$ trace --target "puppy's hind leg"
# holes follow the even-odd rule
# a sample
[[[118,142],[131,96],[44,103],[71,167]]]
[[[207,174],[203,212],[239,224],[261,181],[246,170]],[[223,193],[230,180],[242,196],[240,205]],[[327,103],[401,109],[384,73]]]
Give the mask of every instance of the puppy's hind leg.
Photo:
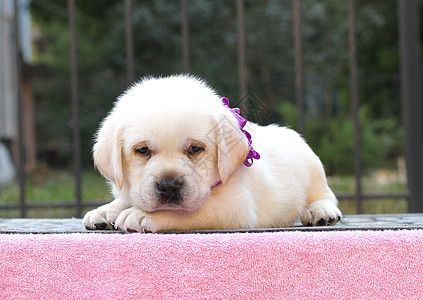
[[[341,219],[342,215],[341,211],[338,208],[333,200],[327,199],[319,200],[308,204],[301,218],[302,224],[305,226],[317,226],[334,225]]]
[[[338,201],[328,185],[327,182],[322,165],[320,164],[312,167],[310,173],[311,177],[311,181],[309,193],[307,200],[307,205],[302,215],[301,219],[303,226],[317,226],[334,225],[342,218],[342,214],[337,205]]]

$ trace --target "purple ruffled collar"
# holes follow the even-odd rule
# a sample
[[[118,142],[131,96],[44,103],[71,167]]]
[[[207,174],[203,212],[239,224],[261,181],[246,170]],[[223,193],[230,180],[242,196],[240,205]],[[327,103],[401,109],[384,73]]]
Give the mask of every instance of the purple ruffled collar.
[[[232,113],[236,118],[238,121],[241,130],[245,135],[247,138],[249,145],[250,150],[244,162],[244,166],[251,167],[253,163],[253,159],[260,159],[260,155],[256,152],[252,146],[252,139],[250,133],[244,129],[245,124],[246,126],[247,120],[240,116],[240,109],[238,108],[230,108],[229,105],[229,100],[225,97],[221,99],[223,103]]]

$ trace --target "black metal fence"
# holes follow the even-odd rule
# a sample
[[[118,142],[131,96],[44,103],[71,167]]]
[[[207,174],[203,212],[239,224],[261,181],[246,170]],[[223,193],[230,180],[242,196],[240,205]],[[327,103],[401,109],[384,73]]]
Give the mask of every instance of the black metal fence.
[[[345,4],[348,8],[348,39],[349,47],[350,95],[352,106],[352,118],[354,126],[354,149],[355,189],[354,194],[337,195],[339,199],[357,199],[357,213],[363,212],[363,199],[404,198],[409,199],[409,212],[423,212],[423,132],[420,57],[420,40],[418,6],[417,0],[397,0],[398,10],[401,61],[401,84],[404,119],[408,192],[393,194],[364,194],[362,187],[362,169],[361,165],[362,153],[360,126],[358,114],[360,103],[356,32],[356,19],[355,0],[347,0]],[[76,209],[76,216],[80,217],[85,207],[98,205],[100,203],[88,203],[82,200],[81,188],[82,184],[81,147],[79,121],[77,49],[77,35],[75,23],[75,0],[68,0],[68,15],[70,42],[70,60],[71,72],[70,81],[71,91],[74,167],[74,176],[76,184],[76,198],[74,203],[62,204],[28,204],[26,197],[26,176],[24,168],[24,161],[25,153],[23,137],[22,113],[19,114],[19,173],[20,203],[15,205],[0,205],[0,209],[19,209],[22,217],[27,216],[27,210],[31,208],[56,207],[71,207]],[[305,132],[304,89],[302,67],[301,18],[300,8],[301,0],[292,0],[293,31],[295,54],[295,66],[296,74],[295,83],[296,99],[298,115],[298,129],[301,134]],[[239,84],[240,96],[247,93],[247,72],[244,17],[244,0],[236,0],[237,14]],[[132,25],[131,17],[132,13],[131,0],[123,0],[124,12],[125,19],[127,82],[131,83],[134,79],[134,53]],[[185,72],[190,72],[190,37],[188,7],[188,0],[181,0],[181,34],[183,50],[183,68]],[[18,67],[18,85],[21,79],[21,48],[19,42],[19,25],[15,17],[16,44]],[[21,92],[18,88],[19,93],[18,97],[20,108],[23,104]],[[15,15],[17,11],[17,0],[15,0]]]

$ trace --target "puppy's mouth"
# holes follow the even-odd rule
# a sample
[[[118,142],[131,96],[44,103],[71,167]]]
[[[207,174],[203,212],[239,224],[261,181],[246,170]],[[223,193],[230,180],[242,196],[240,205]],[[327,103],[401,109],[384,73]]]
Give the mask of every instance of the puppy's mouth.
[[[164,204],[160,206],[153,210],[154,211],[173,211],[190,212],[194,210],[179,205],[168,203],[170,204]]]
[[[147,192],[134,195],[134,199],[138,199],[138,201],[133,201],[143,210],[150,213],[157,212],[165,212],[183,214],[191,213],[199,210],[210,194],[210,190],[203,191],[201,192],[200,188],[195,185],[189,185],[187,181],[180,177],[171,176],[165,177],[163,176],[153,182],[153,185],[149,184],[144,190]]]
[[[192,203],[188,205],[185,203],[156,203],[156,206],[150,209],[149,212],[164,211],[179,213],[189,213],[197,211],[202,205],[202,202],[195,202],[197,203]]]

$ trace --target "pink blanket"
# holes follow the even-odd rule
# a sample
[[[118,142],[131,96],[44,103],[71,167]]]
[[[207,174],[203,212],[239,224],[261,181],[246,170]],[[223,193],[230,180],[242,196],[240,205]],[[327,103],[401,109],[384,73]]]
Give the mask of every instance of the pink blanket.
[[[405,230],[397,231],[302,232],[167,235],[163,234],[92,234],[0,235],[0,299],[224,299],[423,299],[423,230]]]

